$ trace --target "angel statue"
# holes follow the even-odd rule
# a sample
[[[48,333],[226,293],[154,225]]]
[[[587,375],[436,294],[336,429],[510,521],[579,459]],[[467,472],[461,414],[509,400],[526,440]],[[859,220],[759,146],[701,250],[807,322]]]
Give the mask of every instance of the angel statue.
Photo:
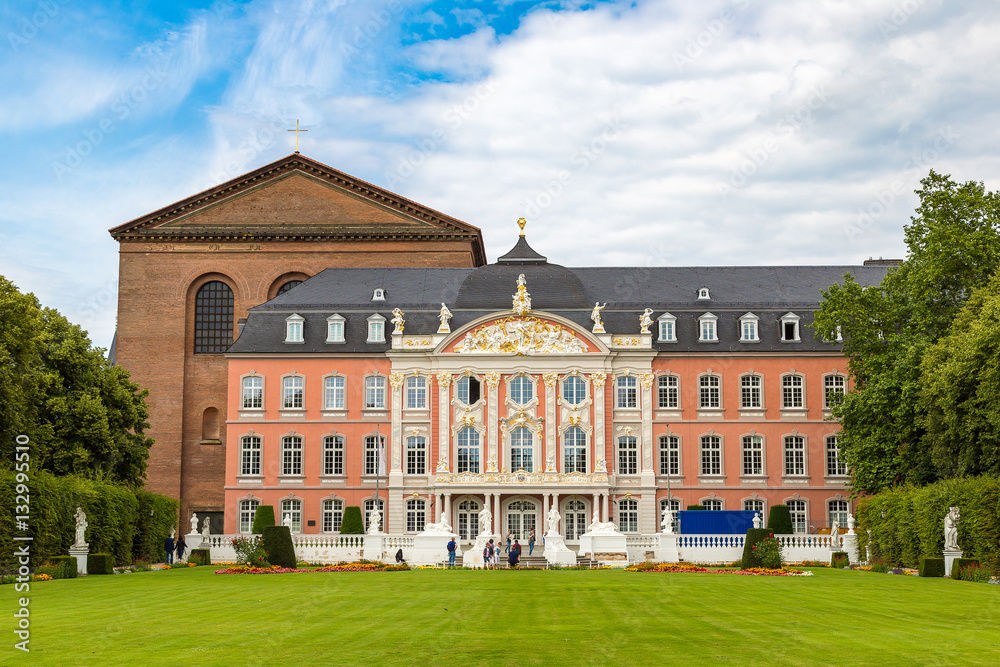
[[[653,323],[651,316],[654,312],[651,308],[646,308],[640,316],[640,333],[646,334],[650,334],[649,328]]]
[[[594,323],[593,330],[592,328],[593,333],[606,333],[602,319],[602,312],[607,304],[601,305],[600,302],[596,302],[591,315],[591,318]]]
[[[440,325],[437,333],[449,333],[451,332],[449,320],[453,317],[451,312],[447,307],[444,302],[442,302],[440,311],[438,317],[440,321]]]
[[[393,317],[390,322],[396,326],[392,334],[403,334],[405,322],[402,311],[398,308],[396,308],[392,311]]]

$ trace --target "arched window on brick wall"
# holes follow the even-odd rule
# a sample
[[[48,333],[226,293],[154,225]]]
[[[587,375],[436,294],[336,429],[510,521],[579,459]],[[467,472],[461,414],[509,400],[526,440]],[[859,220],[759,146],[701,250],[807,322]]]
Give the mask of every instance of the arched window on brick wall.
[[[218,280],[208,282],[198,290],[195,302],[194,353],[224,353],[232,342],[234,310],[234,299],[233,292],[227,284]]]
[[[290,280],[282,285],[277,292],[277,296],[279,296],[290,290],[303,282],[302,280]]]

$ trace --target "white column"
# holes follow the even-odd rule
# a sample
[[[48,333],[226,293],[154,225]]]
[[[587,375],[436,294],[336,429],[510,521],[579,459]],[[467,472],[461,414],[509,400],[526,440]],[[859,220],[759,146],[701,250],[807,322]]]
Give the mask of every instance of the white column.
[[[642,390],[641,397],[641,417],[642,421],[641,436],[642,457],[641,462],[641,473],[649,473],[650,477],[654,475],[653,464],[653,438],[652,433],[653,411],[652,389],[655,376],[650,372],[639,377]],[[654,479],[649,480],[655,484]]]
[[[402,440],[402,389],[404,382],[404,376],[400,373],[394,372],[389,375],[389,381],[391,389],[391,402],[390,411],[391,423],[390,434],[388,476],[388,500],[383,517],[382,532],[397,534],[403,533],[405,517],[402,489],[403,485],[401,464]]]
[[[540,531],[539,535],[543,535],[547,534],[547,516],[549,504],[549,494],[542,494],[542,506],[541,515],[539,523],[540,527]]]
[[[498,493],[493,496],[493,501],[494,509],[493,513],[494,519],[494,528],[493,533],[502,535],[501,530],[502,530],[501,515],[501,507],[500,494]]]
[[[499,373],[492,372],[485,375],[485,381],[487,388],[487,440],[488,450],[486,461],[492,460],[496,462],[496,467],[498,471],[503,469],[502,454],[499,450],[498,425],[498,387],[501,379]]]
[[[438,458],[446,463],[446,467],[450,472],[450,449],[452,440],[450,429],[450,416],[451,412],[450,399],[450,387],[453,379],[450,373],[440,373],[436,376],[439,389],[439,420],[438,443]]]
[[[452,525],[451,516],[451,512],[452,494],[446,493],[444,497],[443,507],[439,507],[438,518],[438,523],[443,518],[447,519],[449,525]]]
[[[606,373],[592,373],[590,377],[593,384],[593,407],[594,411],[593,432],[593,438],[594,454],[588,469],[592,471],[596,469],[597,459],[605,457],[606,446],[605,439],[605,418],[604,414]],[[605,466],[609,469],[610,465]]]
[[[544,458],[542,470],[548,473],[548,462],[550,457],[555,457],[556,463],[554,470],[558,470],[557,437],[557,423],[556,418],[558,374],[554,372],[544,374],[543,378],[545,389],[545,445]]]
[[[602,521],[607,523],[610,519],[609,504],[609,494],[604,494],[602,503],[603,505],[602,512],[603,516]]]
[[[598,512],[598,520],[600,520],[600,494],[593,494],[592,506],[590,516],[588,516],[588,524],[589,526],[590,518],[594,512]]]

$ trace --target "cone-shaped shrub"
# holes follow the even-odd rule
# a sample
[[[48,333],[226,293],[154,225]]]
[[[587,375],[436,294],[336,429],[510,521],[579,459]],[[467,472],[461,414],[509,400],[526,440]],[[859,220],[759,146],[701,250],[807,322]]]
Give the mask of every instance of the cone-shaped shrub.
[[[761,559],[755,552],[753,548],[754,545],[768,538],[772,533],[770,529],[766,528],[756,529],[752,528],[747,531],[742,558],[740,564],[743,569],[756,568],[762,567],[762,563]]]
[[[257,507],[252,528],[252,534],[258,535],[262,534],[265,527],[276,525],[275,520],[274,507],[270,505],[262,505]]]
[[[289,526],[266,526],[262,534],[261,545],[270,564],[286,568],[296,568],[296,559]]]
[[[787,505],[779,504],[770,507],[767,527],[775,534],[789,534],[793,533],[793,528],[789,509]]]
[[[344,510],[340,534],[364,534],[364,524],[360,507],[356,506],[347,506]]]

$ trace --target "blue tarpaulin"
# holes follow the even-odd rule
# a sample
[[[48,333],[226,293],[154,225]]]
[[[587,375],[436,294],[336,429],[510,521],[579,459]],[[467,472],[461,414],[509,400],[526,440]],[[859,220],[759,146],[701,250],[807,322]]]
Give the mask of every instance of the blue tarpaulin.
[[[755,512],[747,510],[714,511],[700,510],[684,510],[677,512],[679,520],[679,533],[684,534],[745,534],[753,525],[753,519]]]

